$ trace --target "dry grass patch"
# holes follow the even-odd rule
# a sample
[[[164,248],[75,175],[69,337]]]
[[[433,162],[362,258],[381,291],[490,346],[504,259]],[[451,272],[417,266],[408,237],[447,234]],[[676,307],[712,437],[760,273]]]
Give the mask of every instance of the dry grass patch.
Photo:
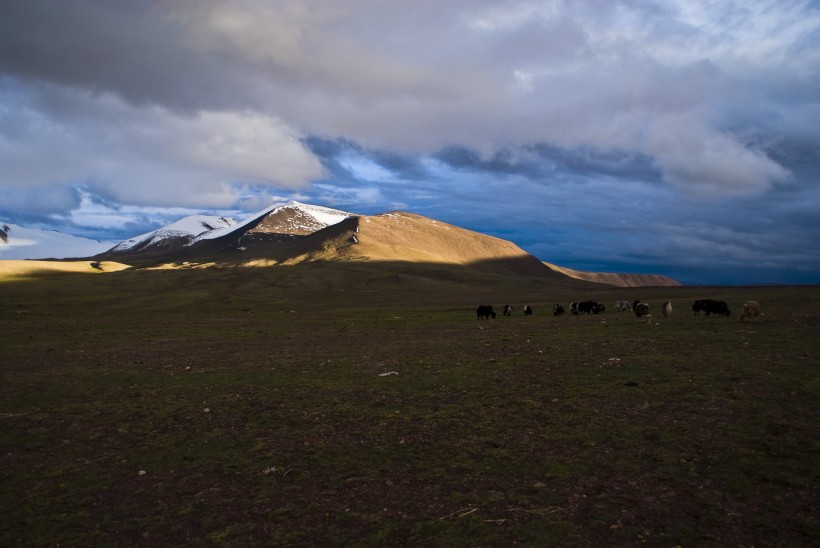
[[[5,278],[17,278],[32,274],[39,274],[53,272],[98,274],[108,272],[117,272],[131,267],[128,265],[111,261],[59,261],[37,260],[0,260],[0,282]],[[92,264],[98,265],[96,268]]]

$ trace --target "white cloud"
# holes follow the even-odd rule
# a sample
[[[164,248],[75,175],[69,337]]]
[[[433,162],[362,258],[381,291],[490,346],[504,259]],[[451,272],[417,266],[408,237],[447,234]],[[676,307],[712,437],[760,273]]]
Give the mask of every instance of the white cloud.
[[[91,96],[79,91],[50,89],[48,96],[24,97],[0,90],[0,104],[10,105],[1,113],[0,134],[0,186],[35,190],[44,183],[72,185],[82,182],[99,194],[124,203],[147,205],[177,205],[191,207],[229,207],[238,197],[235,182],[250,182],[275,188],[299,188],[323,174],[321,163],[301,142],[298,134],[277,118],[254,112],[223,112],[207,111],[186,115],[155,106],[132,106],[110,95]],[[55,94],[74,108],[67,113],[48,104]]]
[[[392,172],[382,167],[372,160],[363,156],[360,154],[348,153],[339,160],[340,165],[349,171],[356,177],[363,180],[371,182],[396,182],[396,177]]]
[[[316,191],[314,195],[319,202],[330,206],[343,208],[349,205],[365,206],[384,203],[385,199],[380,189],[375,186],[362,186],[354,188],[344,187],[322,183],[315,185]]]
[[[167,126],[166,141],[176,157],[206,172],[219,176],[225,181],[241,181],[261,183],[281,188],[297,188],[322,175],[322,169],[318,161],[303,145],[293,131],[278,119],[252,112],[203,112],[193,118],[171,118]],[[154,146],[157,141],[153,141],[146,146]]]
[[[663,174],[668,181],[693,193],[707,193],[756,194],[771,189],[774,184],[786,182],[790,176],[789,171],[759,151],[744,145],[736,138],[700,127],[690,116],[666,115],[654,121],[649,132],[647,150],[655,159]]]

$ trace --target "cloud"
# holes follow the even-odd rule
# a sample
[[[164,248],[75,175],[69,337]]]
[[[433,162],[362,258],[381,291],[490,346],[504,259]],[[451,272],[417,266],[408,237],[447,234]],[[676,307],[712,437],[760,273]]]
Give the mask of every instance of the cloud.
[[[770,189],[776,184],[788,181],[791,175],[787,168],[779,164],[763,151],[753,146],[746,146],[736,137],[704,129],[689,117],[671,115],[659,117],[652,123],[647,142],[646,152],[652,156],[667,181],[693,193],[746,194],[758,194]]]
[[[223,112],[207,111],[186,115],[154,106],[135,107],[109,95],[91,96],[61,88],[49,87],[35,96],[22,95],[10,85],[0,91],[0,137],[0,165],[0,186],[16,188],[22,202],[27,191],[31,196],[29,208],[39,197],[44,185],[71,185],[82,183],[99,194],[120,202],[141,205],[176,205],[188,207],[229,207],[238,198],[235,183],[252,182],[277,188],[298,188],[323,175],[321,163],[302,143],[299,135],[277,118],[253,112]]]
[[[565,148],[584,147],[606,153],[616,150],[653,156],[666,181],[698,191],[735,193],[762,192],[787,179],[787,172],[762,147],[751,145],[738,133],[756,129],[742,110],[734,121],[716,115],[747,88],[766,84],[768,70],[816,71],[819,13],[809,3],[795,0],[715,3],[598,2],[518,2],[501,6],[488,1],[466,3],[363,1],[331,4],[314,0],[266,2],[255,0],[184,2],[106,2],[79,0],[64,9],[42,0],[6,1],[0,31],[0,70],[31,86],[46,81],[88,92],[103,101],[115,96],[134,108],[150,111],[184,134],[202,132],[184,127],[182,111],[204,130],[211,124],[234,127],[250,118],[268,126],[259,131],[346,138],[374,149],[428,154],[455,145],[485,152],[543,144]],[[218,164],[220,171],[256,163],[254,153]],[[759,97],[783,110],[788,109],[770,95]],[[238,171],[237,178],[259,174],[252,168]],[[188,150],[201,164],[204,157]]]
[[[0,213],[9,218],[13,215],[20,219],[33,219],[67,211],[79,206],[80,198],[74,189],[63,185],[40,185],[35,187],[4,188],[0,205]]]

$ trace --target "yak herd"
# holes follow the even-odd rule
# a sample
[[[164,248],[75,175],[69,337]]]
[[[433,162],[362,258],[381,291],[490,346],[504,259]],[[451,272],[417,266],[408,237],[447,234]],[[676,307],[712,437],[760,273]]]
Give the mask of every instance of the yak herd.
[[[699,315],[702,311],[707,316],[713,315],[729,317],[731,312],[726,302],[712,299],[702,299],[694,301],[692,308],[694,315]],[[636,299],[632,302],[619,300],[615,305],[615,309],[619,311],[632,311],[639,321],[651,322],[651,308],[649,304]],[[574,302],[569,305],[569,312],[573,315],[580,315],[599,314],[606,311],[606,306],[602,303],[595,301],[589,300],[580,302]],[[760,304],[756,301],[749,301],[743,304],[739,320],[753,322],[762,314]],[[496,315],[491,305],[480,305],[476,310],[478,320],[495,319]],[[671,317],[673,309],[671,302],[667,301],[661,307],[661,312],[665,318]],[[552,308],[553,316],[557,317],[568,313],[562,304],[555,304]],[[503,316],[511,316],[514,308],[508,304],[503,307]],[[533,315],[533,309],[528,305],[524,305],[523,310],[524,315]]]

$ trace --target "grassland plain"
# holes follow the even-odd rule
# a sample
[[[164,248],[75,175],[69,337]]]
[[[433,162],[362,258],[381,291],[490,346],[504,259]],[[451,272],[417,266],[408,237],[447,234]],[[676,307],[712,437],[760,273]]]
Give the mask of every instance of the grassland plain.
[[[207,545],[628,546],[816,546],[820,538],[818,492],[820,287],[704,287],[609,289],[485,278],[479,286],[443,269],[434,278],[346,267],[300,268],[127,271],[97,275],[65,274],[19,276],[0,281],[0,459],[0,545]],[[551,317],[551,305],[590,298],[610,305],[604,315]],[[735,312],[731,318],[693,316],[689,307],[696,298],[724,298]],[[648,300],[656,312],[648,325],[612,308],[616,299]],[[514,316],[479,322],[474,315],[476,304],[515,305]],[[740,323],[736,312],[748,298],[761,301],[765,315],[755,324]],[[656,313],[665,299],[676,306],[671,319]],[[536,308],[533,317],[520,314],[524,303]]]

